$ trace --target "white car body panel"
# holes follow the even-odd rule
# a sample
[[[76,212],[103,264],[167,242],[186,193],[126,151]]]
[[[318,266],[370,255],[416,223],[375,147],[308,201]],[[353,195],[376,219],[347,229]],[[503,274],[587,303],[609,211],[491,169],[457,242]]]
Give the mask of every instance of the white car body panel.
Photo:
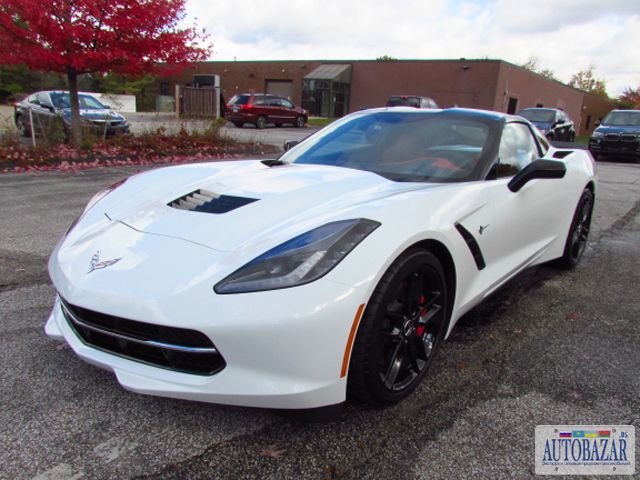
[[[587,184],[595,184],[593,161],[587,151],[575,151],[564,158],[568,171],[563,179],[532,180],[516,193],[507,190],[508,179],[441,184],[393,182],[373,173],[337,167],[306,165],[265,166],[259,161],[236,161],[163,168],[135,176],[91,207],[53,251],[49,264],[50,276],[60,296],[73,305],[136,321],[198,330],[211,339],[227,364],[221,372],[208,376],[181,373],[135,361],[86,345],[68,324],[57,300],[44,331],[53,338],[65,340],[80,358],[113,372],[122,387],[140,393],[247,406],[287,408],[308,408],[340,403],[346,399],[346,378],[340,375],[348,339],[359,305],[366,304],[386,269],[408,248],[422,241],[438,242],[448,250],[455,266],[456,288],[447,337],[458,318],[523,269],[561,256],[577,201]],[[262,253],[306,231],[332,221],[367,217],[382,224],[321,279],[301,286],[270,291],[220,295],[212,291],[215,284]],[[199,187],[223,194],[254,198],[258,201],[221,215],[179,210],[167,204]],[[455,223],[473,233],[483,253],[487,266],[479,270]],[[98,250],[102,259],[121,259],[107,268],[88,273],[91,259]],[[552,158],[556,150],[552,147],[545,158]]]

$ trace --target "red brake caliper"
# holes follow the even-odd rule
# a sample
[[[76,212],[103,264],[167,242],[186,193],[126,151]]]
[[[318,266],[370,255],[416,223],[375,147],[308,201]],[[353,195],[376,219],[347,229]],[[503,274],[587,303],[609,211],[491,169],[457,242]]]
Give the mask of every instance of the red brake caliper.
[[[424,332],[425,326],[423,325],[419,325],[416,329],[416,335],[420,337]],[[424,295],[421,295],[419,300],[419,304],[423,306],[426,302],[426,299]],[[420,317],[422,317],[427,314],[427,309],[423,307],[420,313]]]

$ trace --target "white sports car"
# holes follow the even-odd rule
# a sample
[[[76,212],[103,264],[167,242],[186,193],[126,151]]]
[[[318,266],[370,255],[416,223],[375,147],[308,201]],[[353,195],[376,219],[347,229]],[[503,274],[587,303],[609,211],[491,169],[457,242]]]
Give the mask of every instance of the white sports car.
[[[420,110],[399,107],[358,112],[337,121],[284,153],[279,159],[206,163],[157,169],[134,176],[96,195],[54,250],[48,267],[58,295],[45,329],[50,338],[64,339],[81,359],[112,371],[122,387],[139,393],[246,406],[301,409],[339,404],[350,396],[375,404],[393,404],[410,394],[423,379],[442,341],[463,314],[528,266],[554,260],[568,268],[578,264],[587,243],[596,185],[593,160],[587,151],[554,149],[526,119],[498,113],[464,109]]]

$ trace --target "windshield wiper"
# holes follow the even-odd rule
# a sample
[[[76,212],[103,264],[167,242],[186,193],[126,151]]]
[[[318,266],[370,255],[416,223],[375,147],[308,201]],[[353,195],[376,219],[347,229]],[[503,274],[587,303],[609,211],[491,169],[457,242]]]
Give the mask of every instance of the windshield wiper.
[[[278,159],[265,159],[267,160],[263,160],[260,162],[269,167],[280,166],[287,164],[283,161]]]

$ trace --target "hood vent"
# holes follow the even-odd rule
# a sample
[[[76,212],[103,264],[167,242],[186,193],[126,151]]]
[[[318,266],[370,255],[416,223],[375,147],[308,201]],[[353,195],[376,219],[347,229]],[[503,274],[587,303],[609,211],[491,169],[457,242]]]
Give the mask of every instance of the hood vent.
[[[223,195],[202,189],[198,189],[169,203],[168,206],[178,209],[194,211],[206,213],[219,214],[226,213],[258,200],[259,199]]]

